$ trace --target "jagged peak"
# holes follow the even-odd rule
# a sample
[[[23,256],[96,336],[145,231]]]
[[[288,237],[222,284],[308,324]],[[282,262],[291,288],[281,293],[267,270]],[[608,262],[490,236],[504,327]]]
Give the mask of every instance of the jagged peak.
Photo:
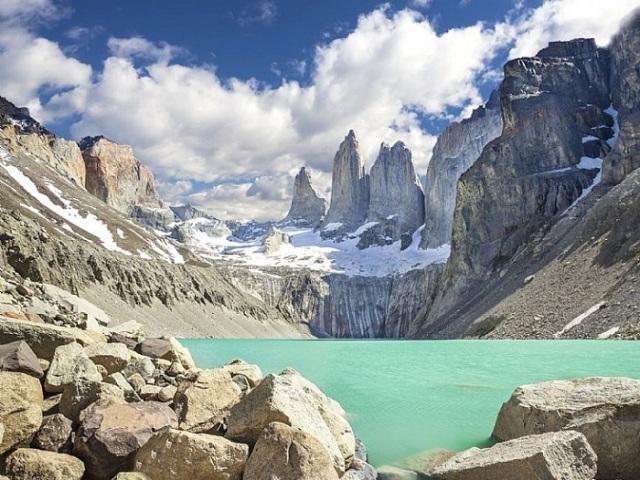
[[[598,49],[594,38],[579,38],[568,41],[556,41],[550,42],[548,46],[539,51],[536,56],[540,58],[561,58],[588,55],[594,54]]]
[[[95,136],[84,136],[81,140],[77,142],[79,146],[79,148],[83,151],[93,146],[99,142],[99,141],[104,140],[111,143],[117,143],[102,135]]]
[[[32,117],[28,108],[24,107],[19,107],[0,95],[0,124],[12,124],[23,134],[30,134],[34,133],[38,134],[56,136],[44,127]]]

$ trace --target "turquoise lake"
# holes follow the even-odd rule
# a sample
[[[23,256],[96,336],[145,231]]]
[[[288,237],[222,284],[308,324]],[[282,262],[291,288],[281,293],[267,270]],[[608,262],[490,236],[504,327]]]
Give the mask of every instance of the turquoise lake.
[[[365,443],[374,466],[396,462],[411,455],[439,448],[454,450],[487,445],[499,408],[517,386],[540,381],[591,376],[626,376],[640,379],[640,343],[628,341],[488,341],[481,340],[439,341],[293,340],[182,339],[182,343],[190,350],[198,366],[204,368],[217,367],[235,358],[258,364],[265,373],[278,373],[288,366],[293,367],[342,404],[356,433]]]

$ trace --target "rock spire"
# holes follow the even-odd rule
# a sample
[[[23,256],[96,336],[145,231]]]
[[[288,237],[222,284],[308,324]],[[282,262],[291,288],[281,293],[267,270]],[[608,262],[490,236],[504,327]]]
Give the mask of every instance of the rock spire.
[[[341,224],[345,229],[362,224],[366,219],[369,201],[368,177],[365,173],[363,157],[359,148],[355,132],[351,130],[340,146],[335,156],[332,180],[332,190],[330,206],[323,225],[334,224]]]
[[[290,209],[284,221],[306,226],[314,226],[318,225],[324,216],[326,211],[326,201],[322,198],[318,196],[312,186],[310,174],[303,166],[295,178],[292,201]]]

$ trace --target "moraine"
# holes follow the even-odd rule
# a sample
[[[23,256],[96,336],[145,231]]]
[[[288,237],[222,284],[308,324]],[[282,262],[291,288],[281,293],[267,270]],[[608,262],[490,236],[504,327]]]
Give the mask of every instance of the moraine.
[[[182,343],[190,350],[199,367],[221,366],[235,356],[259,365],[266,373],[277,372],[290,365],[343,405],[356,434],[363,440],[369,451],[371,463],[375,466],[397,462],[412,455],[441,448],[458,451],[474,446],[485,446],[490,443],[490,435],[501,403],[507,400],[516,386],[550,380],[595,376],[623,376],[640,379],[640,365],[637,361],[640,346],[637,342],[569,341],[448,341],[260,340],[183,339]]]

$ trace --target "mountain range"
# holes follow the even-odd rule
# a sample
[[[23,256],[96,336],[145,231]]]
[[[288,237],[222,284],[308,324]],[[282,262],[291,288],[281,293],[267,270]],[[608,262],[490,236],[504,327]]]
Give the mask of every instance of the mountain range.
[[[189,205],[170,206],[157,194],[152,173],[136,158],[132,148],[99,136],[75,142],[60,138],[33,119],[27,111],[0,97],[0,274],[16,273],[29,280],[54,284],[94,302],[117,321],[138,320],[152,333],[191,336],[300,336],[415,338],[636,338],[640,333],[638,293],[640,273],[640,73],[640,16],[634,16],[606,49],[589,39],[552,43],[533,57],[508,61],[500,87],[468,118],[447,127],[437,140],[423,186],[414,168],[408,146],[381,144],[377,159],[367,173],[355,131],[349,131],[335,153],[331,197],[328,202],[315,192],[309,173],[303,166],[295,179],[290,212],[279,222],[224,221]]]

